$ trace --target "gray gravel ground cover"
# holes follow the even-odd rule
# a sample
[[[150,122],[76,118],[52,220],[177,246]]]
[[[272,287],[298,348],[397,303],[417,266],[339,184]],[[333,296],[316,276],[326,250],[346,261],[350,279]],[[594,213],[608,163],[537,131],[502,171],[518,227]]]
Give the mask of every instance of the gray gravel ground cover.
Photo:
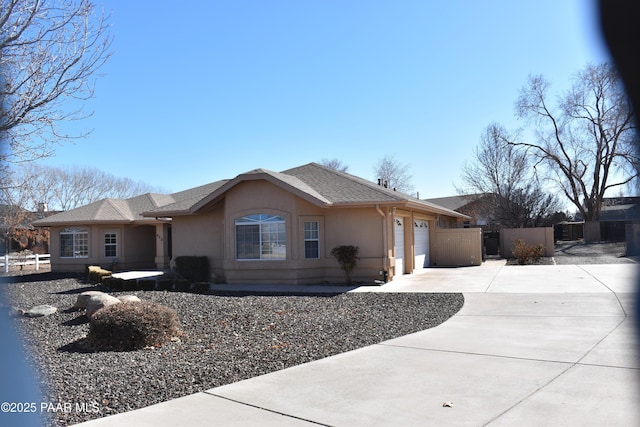
[[[175,309],[178,313],[184,333],[182,339],[159,348],[128,352],[83,353],[77,343],[88,331],[87,317],[77,312],[65,312],[75,301],[78,293],[90,289],[99,289],[85,284],[77,278],[59,277],[45,273],[12,278],[15,283],[7,283],[7,278],[0,278],[0,283],[11,306],[26,309],[39,304],[50,304],[60,308],[53,316],[38,318],[13,317],[10,322],[22,333],[27,358],[38,374],[46,402],[76,405],[83,402],[88,411],[58,411],[48,416],[47,425],[67,425],[135,409],[362,347],[439,325],[460,310],[464,302],[462,294],[414,294],[360,293],[325,296],[240,296],[151,291],[109,292],[114,295],[135,294],[144,300],[153,301]]]
[[[568,242],[560,242],[556,243],[555,248],[554,259],[556,264],[602,264],[633,263],[638,261],[634,258],[626,256],[626,246],[625,242],[586,243],[583,241],[570,241]]]

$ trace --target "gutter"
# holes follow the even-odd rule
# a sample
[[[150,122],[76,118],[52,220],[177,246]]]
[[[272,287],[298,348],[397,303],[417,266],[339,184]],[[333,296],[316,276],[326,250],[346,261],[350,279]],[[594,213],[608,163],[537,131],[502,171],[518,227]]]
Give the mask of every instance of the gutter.
[[[389,258],[388,257],[389,250],[388,249],[387,223],[387,215],[380,209],[380,205],[376,203],[375,207],[377,212],[381,215],[382,219],[382,236],[383,242],[382,240],[383,246],[383,277],[385,278],[385,282],[387,281],[389,268],[388,263]]]

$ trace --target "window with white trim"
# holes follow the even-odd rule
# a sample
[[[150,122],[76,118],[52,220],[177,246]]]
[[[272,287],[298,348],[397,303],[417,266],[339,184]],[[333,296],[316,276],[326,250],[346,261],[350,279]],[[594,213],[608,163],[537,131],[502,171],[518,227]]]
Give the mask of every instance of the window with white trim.
[[[60,231],[60,257],[65,258],[84,258],[88,257],[89,237],[88,229],[84,228],[66,228]]]
[[[117,232],[104,232],[104,257],[117,257]]]
[[[316,221],[305,221],[303,226],[304,228],[304,247],[305,259],[318,259],[320,251],[319,243],[319,223]]]
[[[286,238],[285,219],[279,216],[267,214],[255,214],[242,217],[235,220],[236,236],[236,260],[286,260]]]

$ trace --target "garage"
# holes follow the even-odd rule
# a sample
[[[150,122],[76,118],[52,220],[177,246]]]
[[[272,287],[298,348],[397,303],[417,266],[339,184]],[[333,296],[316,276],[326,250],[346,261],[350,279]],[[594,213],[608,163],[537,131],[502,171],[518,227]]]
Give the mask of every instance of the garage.
[[[428,222],[425,220],[414,220],[414,226],[415,270],[430,266],[429,239],[429,231]]]
[[[395,274],[400,275],[404,274],[404,218],[394,217],[394,241],[395,263]]]

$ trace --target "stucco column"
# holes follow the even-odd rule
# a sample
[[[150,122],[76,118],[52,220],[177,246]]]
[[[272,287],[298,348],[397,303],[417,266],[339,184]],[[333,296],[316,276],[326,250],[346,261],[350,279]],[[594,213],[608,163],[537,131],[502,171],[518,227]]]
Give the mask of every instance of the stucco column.
[[[156,256],[155,258],[156,268],[161,269],[168,269],[170,261],[169,256],[169,224],[161,223],[156,225]]]

